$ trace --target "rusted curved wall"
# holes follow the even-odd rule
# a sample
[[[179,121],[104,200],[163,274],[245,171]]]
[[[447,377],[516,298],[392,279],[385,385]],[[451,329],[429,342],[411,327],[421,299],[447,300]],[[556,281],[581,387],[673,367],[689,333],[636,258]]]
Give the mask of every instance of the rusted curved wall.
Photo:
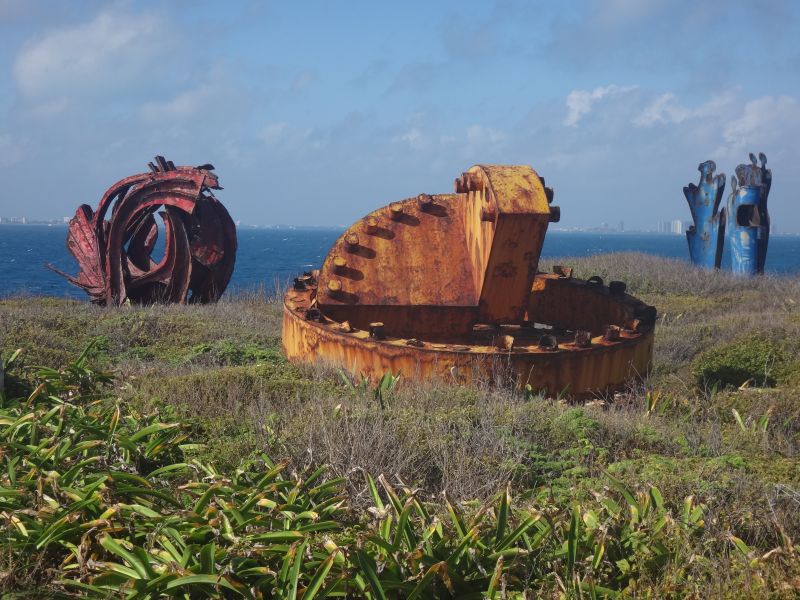
[[[539,258],[548,224],[559,219],[560,210],[551,204],[553,193],[531,167],[475,165],[455,181],[455,194],[424,194],[379,208],[351,226],[334,244],[319,271],[298,278],[284,300],[283,348],[290,361],[326,361],[376,379],[388,370],[414,377],[442,377],[460,380],[508,378],[554,394],[564,391],[578,395],[617,387],[647,371],[652,351],[655,310],[625,293],[624,284],[612,281],[608,287],[596,278],[586,282],[572,279],[564,268],[553,274],[538,273]]]
[[[586,302],[582,305],[571,304],[583,313],[596,315],[587,326],[603,323],[591,337],[591,345],[583,348],[574,342],[574,331],[538,329],[527,323],[525,328],[506,327],[481,339],[475,334],[447,342],[432,342],[393,336],[383,340],[371,337],[367,328],[342,326],[337,320],[323,315],[314,306],[315,286],[310,284],[305,290],[290,290],[285,297],[283,316],[283,349],[287,357],[294,362],[318,361],[338,365],[348,371],[377,379],[388,370],[419,378],[441,378],[448,381],[511,380],[553,394],[567,392],[573,396],[619,388],[632,379],[644,376],[648,372],[653,350],[654,326],[634,317],[638,313],[645,318],[647,306],[629,295],[613,296],[608,287],[548,274],[539,274],[534,284],[531,306],[542,306],[569,295],[570,289]],[[557,351],[539,348],[539,336],[553,332],[558,342]],[[516,338],[512,350],[505,350],[492,343],[498,334]],[[612,326],[620,339],[607,341],[604,335],[607,326]]]

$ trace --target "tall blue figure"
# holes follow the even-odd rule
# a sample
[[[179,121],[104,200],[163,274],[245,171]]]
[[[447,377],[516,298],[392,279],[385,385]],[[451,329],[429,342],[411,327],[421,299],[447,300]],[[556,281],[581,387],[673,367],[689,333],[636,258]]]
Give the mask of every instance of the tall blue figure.
[[[732,269],[736,275],[749,276],[763,273],[769,240],[770,222],[767,206],[768,195],[771,187],[772,173],[766,167],[767,157],[761,152],[758,157],[761,163],[759,167],[754,155],[750,154],[750,165],[742,164],[736,168],[736,175],[731,178],[732,189],[728,199],[727,214],[727,235],[731,253]]]
[[[714,267],[719,268],[722,256],[725,227],[725,220],[718,210],[724,192],[725,182],[725,175],[721,173],[715,176],[716,164],[710,160],[700,164],[697,169],[701,172],[699,186],[692,183],[683,188],[694,222],[686,232],[691,260],[696,265],[710,268]]]

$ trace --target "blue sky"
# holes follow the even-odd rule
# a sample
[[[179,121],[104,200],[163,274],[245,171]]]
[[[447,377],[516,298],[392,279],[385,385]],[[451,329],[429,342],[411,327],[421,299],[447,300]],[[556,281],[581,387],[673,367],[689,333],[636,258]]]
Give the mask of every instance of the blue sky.
[[[0,215],[45,218],[71,215],[81,202],[94,206],[107,187],[120,178],[142,170],[156,152],[180,164],[214,163],[225,190],[218,195],[237,221],[253,224],[346,225],[380,204],[425,192],[451,192],[453,178],[475,163],[531,164],[555,189],[564,227],[624,222],[628,228],[654,228],[659,220],[690,218],[681,187],[698,178],[697,164],[712,158],[727,175],[752,152],[766,152],[774,177],[769,209],[780,231],[800,231],[800,3],[792,1],[629,0],[453,2],[145,2],[0,0]]]

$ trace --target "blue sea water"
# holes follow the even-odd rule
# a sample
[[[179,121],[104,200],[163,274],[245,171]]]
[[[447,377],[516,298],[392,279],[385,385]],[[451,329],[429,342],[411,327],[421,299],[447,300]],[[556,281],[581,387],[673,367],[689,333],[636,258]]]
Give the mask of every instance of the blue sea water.
[[[0,297],[19,294],[85,297],[82,291],[74,287],[44,266],[47,262],[68,273],[76,273],[77,265],[65,247],[67,228],[58,226],[18,225],[0,225]],[[258,229],[240,228],[238,232],[239,247],[231,289],[272,288],[276,282],[284,282],[302,271],[318,267],[332,244],[341,233],[342,229]],[[684,236],[637,233],[620,233],[612,234],[551,232],[547,234],[542,255],[544,267],[549,268],[548,257],[581,256],[612,252],[635,251],[688,260],[687,244]],[[768,272],[780,274],[800,274],[800,236],[774,236],[770,239],[767,267]]]

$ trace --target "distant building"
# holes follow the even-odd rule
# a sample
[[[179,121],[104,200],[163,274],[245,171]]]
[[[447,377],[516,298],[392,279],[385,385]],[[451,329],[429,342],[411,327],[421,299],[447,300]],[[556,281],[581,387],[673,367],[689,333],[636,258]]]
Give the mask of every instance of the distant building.
[[[670,234],[679,235],[683,234],[687,227],[683,221],[679,220],[672,220],[668,221],[658,222],[658,233]]]

